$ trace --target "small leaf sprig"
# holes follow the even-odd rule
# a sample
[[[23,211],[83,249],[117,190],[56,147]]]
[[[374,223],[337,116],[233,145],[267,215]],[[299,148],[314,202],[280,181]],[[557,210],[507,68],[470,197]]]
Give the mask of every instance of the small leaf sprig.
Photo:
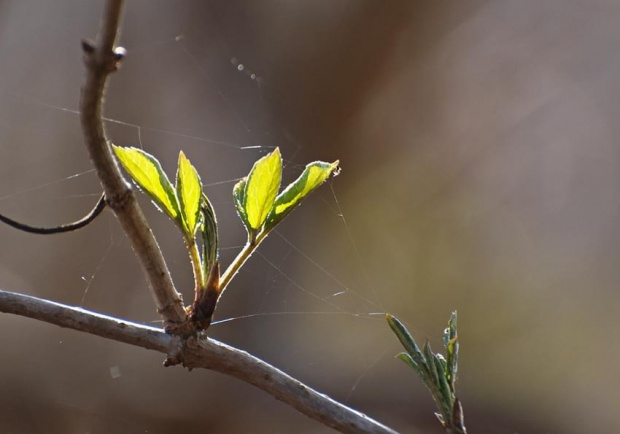
[[[181,150],[179,156],[176,180],[174,187],[155,157],[139,148],[112,146],[115,154],[125,170],[142,191],[148,195],[157,207],[171,219],[182,232],[192,265],[195,285],[193,304],[187,308],[189,320],[195,330],[204,330],[209,327],[219,298],[232,279],[258,246],[277,225],[313,191],[329,178],[339,173],[338,161],[331,163],[317,161],[309,164],[297,179],[278,194],[282,176],[282,158],[278,148],[256,161],[249,174],[238,182],[232,190],[237,212],[247,231],[248,241],[224,273],[220,275],[217,220],[213,207],[203,190],[203,186],[198,172]]]
[[[318,161],[308,164],[300,176],[284,189],[281,193],[277,194],[281,183],[282,161],[280,152],[277,147],[273,152],[259,159],[253,166],[248,176],[242,179],[234,186],[233,191],[234,200],[238,215],[244,224],[248,235],[247,243],[230,266],[222,276],[221,283],[224,289],[230,281],[256,248],[278,224],[312,192],[329,178],[340,173],[339,161],[329,163]]]
[[[446,356],[433,352],[427,339],[421,350],[402,322],[392,315],[386,314],[387,322],[403,346],[406,351],[396,356],[416,371],[424,383],[430,391],[439,411],[436,415],[439,420],[448,433],[455,434],[466,434],[462,405],[455,392],[455,386],[458,367],[458,355],[459,347],[457,329],[457,313],[455,310],[451,315],[448,325],[443,334],[443,342]]]

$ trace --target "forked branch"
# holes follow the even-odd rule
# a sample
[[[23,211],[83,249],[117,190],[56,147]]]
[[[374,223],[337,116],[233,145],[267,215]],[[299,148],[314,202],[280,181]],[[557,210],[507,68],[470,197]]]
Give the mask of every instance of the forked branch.
[[[196,333],[184,335],[166,333],[164,329],[153,328],[81,309],[25,295],[0,290],[0,312],[20,315],[167,354],[166,365],[181,364],[188,368],[205,368],[229,375],[254,385],[325,425],[345,433],[395,433],[391,429],[344,405],[318,392],[263,361],[245,352],[208,338],[204,334]],[[123,0],[107,0],[97,42],[83,41],[86,69],[86,79],[82,87],[80,106],[82,126],[87,147],[103,188],[106,202],[115,213],[129,238],[147,276],[157,308],[166,321],[167,330],[179,330],[177,326],[188,323],[181,296],[176,291],[160,250],[131,189],[118,168],[105,133],[102,118],[102,106],[108,75],[116,70],[124,54],[124,49],[115,48]]]

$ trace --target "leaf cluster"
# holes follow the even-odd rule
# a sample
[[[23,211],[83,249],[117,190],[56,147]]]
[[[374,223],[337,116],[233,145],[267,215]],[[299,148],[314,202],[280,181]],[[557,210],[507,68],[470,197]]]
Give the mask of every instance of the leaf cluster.
[[[188,308],[189,317],[197,329],[205,329],[209,326],[219,297],[234,275],[264,238],[313,191],[329,178],[339,173],[338,161],[329,163],[319,161],[308,164],[300,176],[279,193],[282,176],[282,158],[278,148],[256,161],[248,175],[239,181],[233,188],[233,196],[237,212],[247,231],[248,243],[225,272],[220,276],[217,221],[214,209],[206,195],[198,172],[181,150],[179,156],[175,184],[174,186],[155,157],[139,148],[113,146],[115,154],[125,170],[142,191],[150,197],[154,204],[172,220],[182,232],[194,271],[195,289],[194,303]]]
[[[460,402],[455,393],[455,388],[458,365],[458,355],[459,347],[457,329],[457,315],[456,311],[451,314],[448,326],[444,331],[443,342],[446,356],[433,352],[427,339],[421,350],[401,321],[392,315],[386,314],[386,318],[390,327],[406,350],[396,356],[416,371],[426,386],[430,391],[439,411],[436,415],[446,430],[453,433],[466,434],[466,429],[464,423],[463,410]]]
[[[234,187],[233,194],[237,211],[247,230],[250,242],[254,242],[267,234],[279,223],[313,191],[330,177],[339,173],[338,161],[331,163],[318,161],[308,164],[300,176],[280,193],[279,192],[282,175],[282,160],[280,152],[277,147],[273,152],[256,161],[247,177],[242,178]]]

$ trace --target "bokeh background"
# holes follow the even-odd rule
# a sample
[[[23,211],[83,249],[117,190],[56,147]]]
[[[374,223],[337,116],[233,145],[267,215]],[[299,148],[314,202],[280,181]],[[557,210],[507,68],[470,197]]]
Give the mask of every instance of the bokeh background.
[[[270,237],[236,279],[218,307],[218,320],[244,317],[213,325],[210,335],[260,357],[318,389],[405,433],[440,433],[429,394],[412,371],[393,357],[400,349],[379,312],[390,312],[405,321],[418,340],[429,339],[436,350],[451,310],[459,312],[462,357],[458,387],[471,433],[591,433],[620,431],[619,331],[620,175],[620,4],[610,0],[487,1],[392,1],[354,0],[272,1],[131,1],[127,4],[121,43],[130,52],[120,71],[113,76],[107,99],[108,134],[116,144],[141,146],[158,156],[170,174],[182,148],[200,171],[219,218],[223,261],[228,263],[245,240],[230,194],[235,179],[247,174],[253,161],[277,145],[283,150],[286,180],[293,180],[308,161],[341,159],[342,174],[319,190]],[[160,354],[14,316],[0,315],[0,431],[4,433],[213,433],[331,432],[251,386],[220,374],[163,367]],[[100,190],[82,142],[77,107],[83,74],[80,39],[95,36],[103,1],[4,1],[0,2],[0,212],[30,224],[53,225],[76,219],[93,205]],[[0,225],[0,287],[156,325],[158,319],[138,264],[114,217],[109,212],[78,233],[45,237],[26,234]],[[141,198],[177,284],[187,300],[191,299],[191,272],[180,237],[167,219]]]

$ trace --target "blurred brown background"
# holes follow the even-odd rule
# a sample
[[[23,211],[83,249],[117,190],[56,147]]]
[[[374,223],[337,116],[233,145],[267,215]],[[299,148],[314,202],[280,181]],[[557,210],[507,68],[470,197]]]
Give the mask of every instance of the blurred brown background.
[[[119,145],[140,145],[158,156],[170,173],[182,148],[199,169],[220,220],[224,262],[229,262],[245,238],[234,212],[230,193],[235,179],[246,174],[254,160],[279,144],[287,161],[287,181],[312,159],[341,160],[343,173],[309,199],[255,255],[226,294],[216,314],[219,319],[256,315],[213,326],[210,335],[253,353],[321,391],[346,402],[402,432],[440,433],[429,394],[412,371],[393,357],[400,348],[381,317],[366,314],[388,311],[402,318],[420,341],[430,338],[436,350],[451,310],[459,310],[462,355],[458,387],[471,433],[545,433],[620,432],[618,293],[620,137],[620,4],[610,0],[488,1],[177,1],[134,1],[127,4],[121,43],[130,52],[122,68],[112,79],[105,115],[122,123],[108,123],[108,135]],[[162,367],[162,355],[14,316],[0,315],[0,431],[4,433],[155,433],[330,432],[325,428],[248,385],[219,374]],[[83,73],[79,40],[95,36],[103,1],[0,1],[0,212],[32,224],[49,225],[73,220],[91,208],[100,190],[81,140],[77,104]],[[0,226],[0,287],[145,322],[158,320],[140,269],[116,221],[108,212],[93,225],[75,234],[41,237]],[[191,299],[191,273],[180,237],[164,216],[142,200],[180,290]]]

